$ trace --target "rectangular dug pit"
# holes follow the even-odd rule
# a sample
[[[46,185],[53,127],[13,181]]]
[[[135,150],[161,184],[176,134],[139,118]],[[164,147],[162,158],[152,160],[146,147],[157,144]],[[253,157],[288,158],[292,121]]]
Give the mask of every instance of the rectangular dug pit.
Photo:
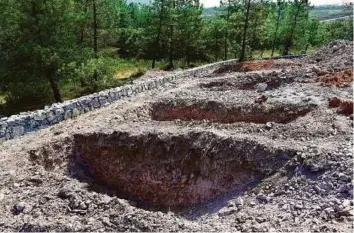
[[[263,70],[271,69],[278,68],[276,69],[284,68],[289,66],[296,65],[296,62],[287,60],[256,60],[254,61],[247,61],[229,65],[225,65],[215,71],[214,72],[214,73],[219,74],[229,72],[247,72]]]
[[[180,134],[175,135],[150,133],[135,135],[124,132],[118,132],[111,134],[75,135],[75,160],[89,170],[97,180],[106,184],[116,191],[122,197],[129,198],[133,197],[156,206],[183,207],[205,202],[227,192],[244,188],[248,185],[257,181],[283,166],[288,159],[294,155],[295,151],[268,147],[254,141],[235,139],[228,137],[223,137],[209,132]]]
[[[285,85],[294,82],[294,77],[281,77],[279,73],[273,72],[275,73],[270,73],[265,75],[261,75],[256,73],[254,74],[245,75],[241,78],[231,79],[223,79],[215,81],[203,83],[202,82],[199,86],[208,90],[213,91],[237,90],[251,90],[255,91],[260,90],[264,91],[267,90],[271,90],[279,88],[281,85]]]
[[[268,122],[283,123],[288,123],[296,119],[301,116],[304,116],[313,109],[314,106],[306,105],[307,106],[302,106],[287,104],[280,105],[268,104],[253,104],[233,106],[223,104],[223,103],[212,101],[208,101],[200,103],[191,102],[193,103],[162,102],[154,103],[152,106],[151,116],[153,120],[162,121],[170,121],[174,120],[191,121],[193,120],[200,121],[204,120],[219,123],[233,123],[237,122],[256,123],[264,124]]]

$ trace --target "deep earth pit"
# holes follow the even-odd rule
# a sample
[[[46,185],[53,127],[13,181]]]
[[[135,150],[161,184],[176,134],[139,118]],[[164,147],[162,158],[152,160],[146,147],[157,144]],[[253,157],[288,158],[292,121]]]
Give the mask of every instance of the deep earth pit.
[[[83,163],[96,179],[108,185],[119,193],[123,197],[139,199],[156,206],[182,207],[205,202],[221,194],[246,187],[250,184],[256,182],[280,168],[295,153],[292,151],[268,147],[251,140],[223,137],[213,133],[205,132],[191,132],[187,134],[173,134],[149,133],[136,135],[124,132],[117,132],[112,134],[76,135],[75,140],[75,153],[76,161]]]
[[[37,151],[31,151],[30,156],[31,161],[44,167],[49,170],[64,169],[68,175],[85,182],[86,178],[79,178],[78,173],[86,174],[85,177],[90,177],[88,182],[92,185],[105,185],[119,197],[136,201],[140,201],[151,206],[160,207],[185,207],[206,202],[226,193],[245,189],[249,186],[257,183],[263,178],[275,172],[280,168],[295,154],[294,150],[257,142],[249,139],[224,136],[209,132],[192,132],[182,133],[173,133],[151,132],[142,133],[116,132],[108,134],[96,133],[75,135],[71,142],[60,143],[41,148]]]

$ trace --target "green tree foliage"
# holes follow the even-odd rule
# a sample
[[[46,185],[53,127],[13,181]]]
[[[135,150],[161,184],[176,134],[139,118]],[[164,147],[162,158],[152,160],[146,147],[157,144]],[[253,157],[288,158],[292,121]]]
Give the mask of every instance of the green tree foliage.
[[[303,53],[335,39],[353,39],[353,19],[321,22],[310,15],[311,5],[307,0],[222,0],[219,8],[213,10],[217,15],[212,17],[203,15],[203,7],[198,0],[153,0],[147,5],[133,3],[126,0],[0,0],[0,108],[9,107],[13,110],[5,110],[6,114],[21,110],[30,110],[47,104],[83,94],[94,92],[117,84],[112,77],[124,61],[144,60],[145,64],[149,62],[154,69],[163,63],[166,69],[171,69],[181,64],[192,66],[197,63],[236,58],[240,60],[262,57],[266,51],[268,55],[280,54]],[[352,4],[342,9],[342,15],[350,15]]]
[[[74,13],[75,7],[72,1],[68,0],[63,0],[59,1],[53,0],[5,0],[1,2],[0,11],[7,16],[1,18],[0,47],[2,61],[0,79],[2,83],[2,87],[9,91],[9,95],[16,99],[20,91],[17,86],[26,83],[27,88],[29,85],[34,92],[40,92],[33,95],[40,100],[44,94],[38,89],[34,87],[38,85],[45,87],[47,82],[51,87],[55,101],[61,101],[61,96],[58,84],[58,79],[61,78],[58,71],[66,64],[76,60],[78,54],[82,52],[75,42],[76,38],[76,25],[78,21],[78,17]]]

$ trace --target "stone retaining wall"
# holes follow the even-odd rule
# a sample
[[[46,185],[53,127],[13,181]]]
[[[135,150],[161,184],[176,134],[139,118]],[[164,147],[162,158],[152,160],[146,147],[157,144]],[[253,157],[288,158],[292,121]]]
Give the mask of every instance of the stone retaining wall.
[[[185,77],[195,77],[209,74],[224,65],[229,65],[237,61],[235,60],[228,60],[199,67],[178,72],[173,74],[169,74],[164,76],[143,81],[132,84],[110,89],[61,103],[56,103],[44,109],[30,112],[26,112],[6,117],[0,119],[0,140],[7,140],[19,137],[20,136],[58,123],[65,120],[108,105],[113,102],[118,100],[135,96],[139,93],[151,90],[177,79]]]

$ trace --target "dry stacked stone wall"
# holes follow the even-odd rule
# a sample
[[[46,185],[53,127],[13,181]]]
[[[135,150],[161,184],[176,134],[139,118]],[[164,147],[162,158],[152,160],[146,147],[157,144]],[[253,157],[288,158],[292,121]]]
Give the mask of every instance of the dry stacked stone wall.
[[[43,109],[30,112],[26,112],[6,117],[0,119],[0,140],[7,140],[19,137],[20,136],[58,123],[65,120],[76,117],[87,112],[106,106],[115,101],[125,98],[130,98],[142,92],[148,91],[157,88],[177,79],[187,77],[193,77],[206,75],[211,73],[222,66],[232,64],[236,62],[235,60],[228,60],[178,72],[178,73],[169,74],[161,77],[153,78],[147,81],[138,82],[133,84],[110,89],[61,103],[56,103]]]

